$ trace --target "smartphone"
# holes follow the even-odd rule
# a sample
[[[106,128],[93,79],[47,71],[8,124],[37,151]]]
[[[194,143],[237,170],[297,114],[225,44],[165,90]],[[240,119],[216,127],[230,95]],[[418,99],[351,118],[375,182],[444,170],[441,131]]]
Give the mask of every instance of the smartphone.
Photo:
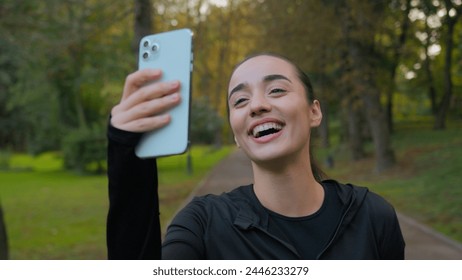
[[[179,29],[162,33],[146,36],[141,39],[139,49],[139,69],[144,69],[149,68],[162,70],[162,76],[160,80],[153,82],[179,80],[180,82],[180,92],[182,100],[180,104],[167,112],[171,115],[171,122],[166,126],[160,129],[150,132],[144,133],[135,150],[137,156],[141,158],[150,158],[181,154],[187,151],[189,143],[190,108],[191,98],[191,85],[193,62],[193,51],[192,40],[193,34],[190,29]]]

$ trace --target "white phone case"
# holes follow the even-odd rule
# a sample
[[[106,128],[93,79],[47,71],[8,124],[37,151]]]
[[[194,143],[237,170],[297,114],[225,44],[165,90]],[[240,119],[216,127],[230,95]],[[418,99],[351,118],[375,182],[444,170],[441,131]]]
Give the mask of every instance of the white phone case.
[[[145,133],[142,137],[135,150],[137,156],[141,158],[146,158],[159,157],[171,155],[182,154],[187,150],[189,142],[189,120],[191,96],[191,80],[193,63],[192,42],[192,31],[188,29],[181,29],[147,36],[140,41],[139,54],[139,69],[144,69],[149,68],[162,70],[162,78],[158,81],[166,81],[179,80],[181,84],[180,92],[181,96],[181,103],[169,111],[171,118],[171,122],[166,126],[160,129],[150,132]]]

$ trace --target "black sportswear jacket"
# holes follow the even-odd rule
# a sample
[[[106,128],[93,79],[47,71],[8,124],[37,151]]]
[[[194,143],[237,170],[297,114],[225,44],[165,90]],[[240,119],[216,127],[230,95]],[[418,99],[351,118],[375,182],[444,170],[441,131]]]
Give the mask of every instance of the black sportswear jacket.
[[[164,258],[237,259],[300,259],[296,249],[292,245],[268,232],[268,212],[257,201],[251,184],[219,196],[211,195],[196,198],[176,216],[169,227],[164,245]],[[109,142],[108,149],[109,209],[107,224],[107,242],[109,259],[160,259],[162,255],[157,188],[157,172],[155,160],[140,160],[134,154],[134,147],[139,139],[139,134],[123,132],[110,126],[108,133]],[[381,197],[365,188],[341,184],[332,180],[322,181],[324,187],[334,188],[343,204],[343,212],[329,241],[319,255],[317,259],[404,259],[404,242],[394,208]]]

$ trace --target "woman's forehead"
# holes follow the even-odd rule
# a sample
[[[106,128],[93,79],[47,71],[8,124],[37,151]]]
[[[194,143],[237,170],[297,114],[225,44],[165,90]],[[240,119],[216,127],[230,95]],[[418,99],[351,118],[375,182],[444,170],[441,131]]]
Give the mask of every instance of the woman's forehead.
[[[256,56],[245,61],[236,68],[233,73],[230,80],[229,87],[230,88],[234,85],[241,83],[250,82],[255,82],[259,81],[263,77],[269,75],[280,74],[286,76],[295,76],[295,69],[293,65],[287,61],[281,58],[276,57],[267,55]]]

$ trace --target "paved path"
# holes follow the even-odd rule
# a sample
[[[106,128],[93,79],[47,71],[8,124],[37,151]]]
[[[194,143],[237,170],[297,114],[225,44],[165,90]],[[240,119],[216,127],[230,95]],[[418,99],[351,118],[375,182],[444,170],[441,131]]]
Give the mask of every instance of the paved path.
[[[398,213],[398,216],[406,243],[406,259],[417,260],[427,259],[434,260],[452,260],[450,259],[462,260],[462,244],[448,238],[404,215]],[[191,196],[198,196],[212,193],[219,194],[226,192],[238,186],[251,183],[253,180],[251,165],[248,159],[241,151],[237,151],[219,163],[205,179],[201,183]]]

